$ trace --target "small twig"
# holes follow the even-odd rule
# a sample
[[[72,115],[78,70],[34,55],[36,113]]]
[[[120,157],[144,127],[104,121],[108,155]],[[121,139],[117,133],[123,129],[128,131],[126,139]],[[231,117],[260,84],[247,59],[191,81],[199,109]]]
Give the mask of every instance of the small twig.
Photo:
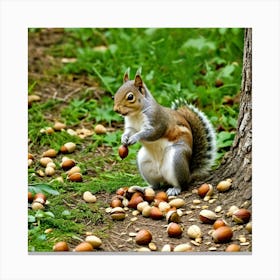
[[[72,91],[68,94],[61,100],[66,101],[67,101],[67,99],[73,95],[81,90],[81,87],[80,87],[76,88],[76,89]]]
[[[57,98],[57,94],[58,94],[57,90],[55,90],[52,98],[55,99]]]
[[[67,206],[72,207],[77,205],[71,204],[69,204],[65,199],[62,200]]]
[[[112,246],[111,242],[108,242],[109,247],[111,247],[112,251],[117,251],[117,249],[116,248]]]
[[[123,235],[121,233],[113,231],[112,229],[111,232],[112,233],[116,235],[120,235],[118,236]]]
[[[129,222],[125,229],[126,232],[128,229],[132,224],[132,222]]]

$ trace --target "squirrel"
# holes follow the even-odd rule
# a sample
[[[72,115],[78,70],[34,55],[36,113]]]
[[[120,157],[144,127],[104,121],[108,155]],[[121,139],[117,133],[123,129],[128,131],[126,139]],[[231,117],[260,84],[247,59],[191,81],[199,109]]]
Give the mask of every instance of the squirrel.
[[[143,81],[139,69],[136,74],[134,80],[129,80],[129,69],[124,73],[123,85],[119,88],[114,96],[114,111],[118,113],[124,117],[125,124],[125,128],[121,138],[122,144],[126,146],[132,145],[139,141],[142,145],[137,155],[137,164],[139,172],[145,181],[154,189],[159,189],[162,185],[169,187],[166,192],[170,196],[176,196],[193,180],[204,176],[207,174],[215,159],[216,153],[215,130],[206,115],[193,105],[188,105],[186,101],[182,100],[176,100],[170,108],[165,107],[158,104]]]

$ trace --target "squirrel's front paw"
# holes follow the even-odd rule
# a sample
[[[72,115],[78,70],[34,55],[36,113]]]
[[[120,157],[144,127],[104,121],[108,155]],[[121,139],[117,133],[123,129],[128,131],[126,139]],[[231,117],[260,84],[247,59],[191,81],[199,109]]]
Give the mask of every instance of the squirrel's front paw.
[[[127,142],[127,145],[131,145],[135,144],[138,140],[138,138],[134,135],[133,135],[130,137],[129,138]]]
[[[121,138],[121,143],[124,145],[128,146],[129,135],[125,134],[123,134]]]

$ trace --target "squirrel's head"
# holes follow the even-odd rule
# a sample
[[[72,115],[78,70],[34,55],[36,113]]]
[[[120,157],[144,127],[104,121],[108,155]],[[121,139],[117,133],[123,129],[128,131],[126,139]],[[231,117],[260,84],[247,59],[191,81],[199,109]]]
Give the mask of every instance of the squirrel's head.
[[[129,75],[128,70],[125,73],[123,80],[123,84],[117,91],[114,97],[114,111],[122,115],[122,116],[133,115],[138,113],[142,110],[144,98],[145,98],[146,90],[140,74],[140,71],[138,70],[135,76],[134,80],[129,80]]]

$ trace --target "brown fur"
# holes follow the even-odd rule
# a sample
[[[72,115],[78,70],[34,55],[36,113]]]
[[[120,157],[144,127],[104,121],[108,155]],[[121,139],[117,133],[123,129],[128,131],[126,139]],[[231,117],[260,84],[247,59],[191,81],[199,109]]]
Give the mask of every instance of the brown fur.
[[[172,121],[169,125],[164,136],[165,137],[170,141],[175,142],[182,140],[188,144],[191,149],[193,145],[193,140],[192,133],[190,125],[186,119],[180,111],[169,110],[170,116],[172,120]]]

